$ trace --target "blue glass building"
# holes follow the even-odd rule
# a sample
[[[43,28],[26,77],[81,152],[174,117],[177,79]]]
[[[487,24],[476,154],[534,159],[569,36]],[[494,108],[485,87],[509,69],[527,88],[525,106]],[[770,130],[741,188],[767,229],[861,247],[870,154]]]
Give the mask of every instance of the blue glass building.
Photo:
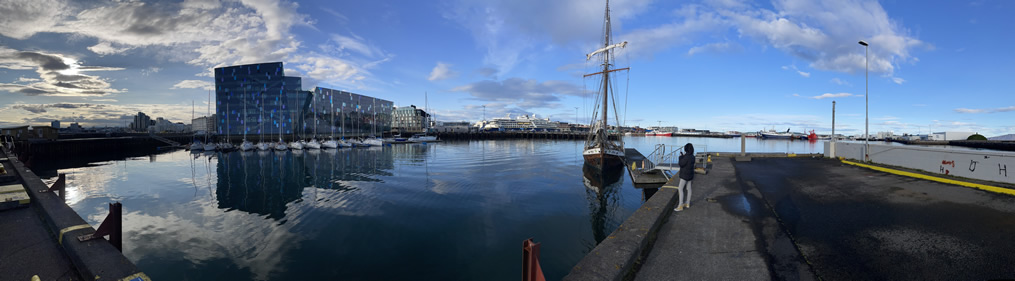
[[[314,134],[313,130],[316,126],[318,139],[326,139],[333,134],[336,138],[356,136],[380,136],[390,131],[393,106],[393,102],[386,100],[328,88],[316,87],[313,93],[310,109],[304,119],[308,124],[307,134]]]
[[[282,62],[273,62],[215,68],[217,134],[222,135],[241,136],[245,134],[250,142],[278,140],[281,134],[286,141],[292,138],[310,139],[315,132],[319,139],[327,139],[333,132],[336,137],[345,137],[379,135],[391,130],[393,102],[339,90],[318,87],[312,92],[302,90],[302,78],[285,76]]]
[[[282,62],[273,62],[215,68],[217,134],[237,136],[246,134],[248,140],[259,141],[263,136],[263,140],[277,140],[280,133],[288,136],[300,130],[303,114],[308,108],[311,96],[310,92],[302,91],[301,77],[285,77]]]

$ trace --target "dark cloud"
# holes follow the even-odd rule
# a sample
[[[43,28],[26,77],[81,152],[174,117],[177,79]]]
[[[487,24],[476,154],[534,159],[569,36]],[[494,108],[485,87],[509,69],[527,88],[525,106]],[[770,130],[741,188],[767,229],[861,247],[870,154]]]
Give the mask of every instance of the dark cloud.
[[[33,113],[43,113],[47,112],[44,105],[24,105],[18,104],[20,105],[13,105],[12,108],[16,109],[20,109]]]
[[[52,94],[52,92],[33,88],[29,87],[25,87],[18,89],[16,92],[31,96],[43,95]]]
[[[498,74],[498,70],[496,68],[490,67],[485,67],[478,69],[476,72],[481,75],[488,78],[495,79],[496,79],[496,75]]]
[[[486,80],[457,87],[451,90],[457,92],[465,92],[482,101],[495,101],[512,103],[522,108],[550,108],[560,106],[556,102],[560,100],[560,96],[581,96],[582,91],[580,87],[574,84],[562,81],[552,80],[540,82],[535,80],[529,80],[518,78],[511,78],[502,81]]]
[[[66,64],[62,58],[57,56],[45,54],[34,52],[19,52],[14,56],[17,58],[27,60],[35,63],[39,66],[44,70],[65,70],[70,68],[70,65]]]

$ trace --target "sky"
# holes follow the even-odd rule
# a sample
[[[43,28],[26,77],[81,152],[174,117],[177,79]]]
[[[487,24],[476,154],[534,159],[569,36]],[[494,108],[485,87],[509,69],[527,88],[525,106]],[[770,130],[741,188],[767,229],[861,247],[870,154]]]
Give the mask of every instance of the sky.
[[[282,60],[287,76],[300,76],[307,91],[318,85],[394,101],[396,106],[427,106],[439,121],[472,121],[530,113],[557,121],[589,123],[597,80],[581,77],[597,71],[596,61],[586,61],[585,55],[600,47],[605,1],[585,0],[305,1],[262,0],[108,1],[0,0],[0,126],[49,125],[49,121],[78,122],[85,126],[124,126],[137,111],[183,123],[208,111],[208,91],[213,88],[212,70],[217,67]],[[836,104],[836,134],[862,135],[868,109],[870,132],[925,134],[929,131],[972,131],[991,136],[1015,133],[1015,50],[1014,1],[809,1],[791,0],[757,1],[721,0],[689,1],[617,0],[610,2],[614,40],[630,42],[616,53],[616,67],[630,67],[630,71],[617,72],[616,100],[622,123],[629,126],[672,126],[723,131],[793,130],[831,133],[833,100]],[[856,43],[861,39],[869,43],[869,50]]]

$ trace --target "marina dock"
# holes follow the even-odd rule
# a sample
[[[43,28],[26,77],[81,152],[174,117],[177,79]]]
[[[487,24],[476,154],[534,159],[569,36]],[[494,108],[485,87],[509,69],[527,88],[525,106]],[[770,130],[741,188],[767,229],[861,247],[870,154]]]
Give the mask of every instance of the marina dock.
[[[2,185],[5,194],[19,193],[27,195],[29,199],[21,199],[15,208],[0,210],[0,229],[17,230],[8,232],[0,242],[0,256],[4,257],[4,261],[0,263],[0,271],[4,280],[30,280],[34,275],[43,280],[116,280],[142,281],[150,279],[125,257],[115,245],[102,238],[88,240],[84,239],[97,231],[65,203],[62,187],[63,182],[58,180],[54,185],[54,191],[20,161],[5,149],[0,149],[0,160],[8,177]],[[111,221],[110,225],[120,225]],[[122,231],[118,227],[114,231]]]
[[[632,181],[639,187],[647,185],[651,187],[657,187],[653,185],[665,183],[669,180],[664,170],[652,169],[657,166],[649,160],[637,150],[632,148],[625,148],[625,159],[627,168]]]

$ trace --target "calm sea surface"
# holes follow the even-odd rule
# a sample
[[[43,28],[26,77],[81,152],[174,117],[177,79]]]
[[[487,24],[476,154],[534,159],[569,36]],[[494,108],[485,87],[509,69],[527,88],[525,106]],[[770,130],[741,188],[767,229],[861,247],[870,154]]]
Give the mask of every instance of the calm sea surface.
[[[68,204],[96,228],[108,211],[107,202],[123,202],[124,254],[155,280],[511,280],[517,280],[521,270],[522,241],[530,237],[541,243],[541,265],[549,281],[562,278],[580,259],[638,208],[644,200],[642,190],[633,187],[627,174],[595,175],[583,171],[580,142],[544,140],[494,140],[397,145],[387,147],[295,152],[243,152],[221,153],[176,151],[135,158],[99,162],[56,171],[68,175]],[[626,137],[627,146],[648,154],[658,142],[674,146],[693,143],[699,151],[740,151],[740,140],[672,137]],[[747,139],[747,151],[759,152],[822,153],[822,142]],[[56,175],[52,169],[39,174]]]

